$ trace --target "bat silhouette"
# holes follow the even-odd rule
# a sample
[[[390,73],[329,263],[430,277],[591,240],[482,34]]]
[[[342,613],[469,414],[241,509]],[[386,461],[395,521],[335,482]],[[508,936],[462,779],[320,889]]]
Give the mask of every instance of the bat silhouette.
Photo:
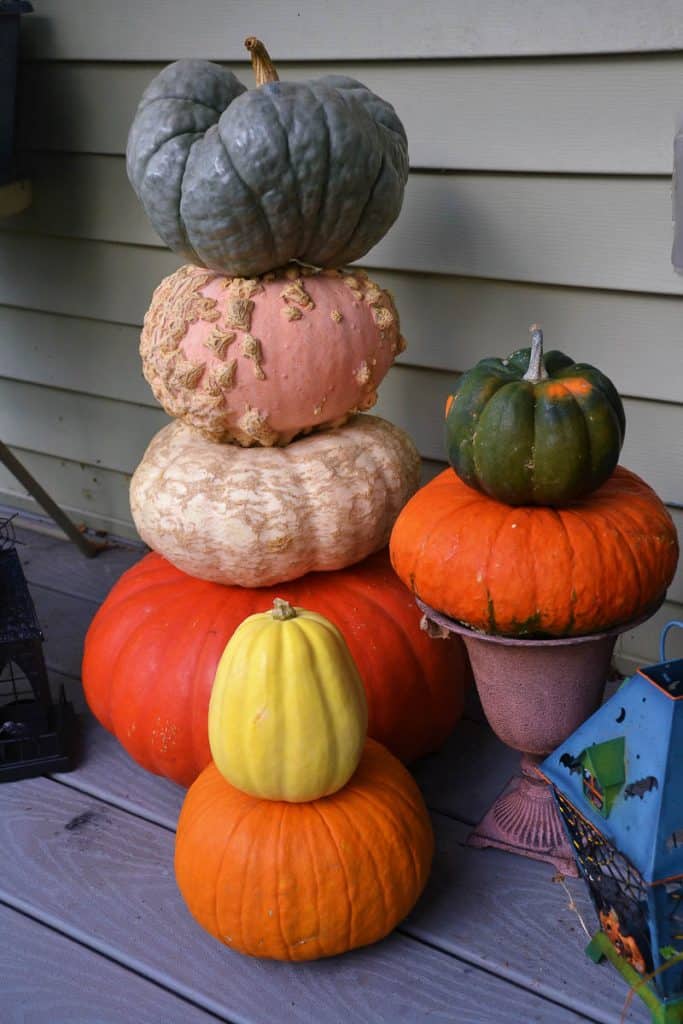
[[[645,794],[658,787],[658,781],[656,777],[652,776],[648,776],[626,786],[624,792],[625,799],[637,796],[642,800]]]
[[[569,769],[572,774],[582,772],[582,766],[580,758],[575,757],[567,752],[560,756],[560,764]]]

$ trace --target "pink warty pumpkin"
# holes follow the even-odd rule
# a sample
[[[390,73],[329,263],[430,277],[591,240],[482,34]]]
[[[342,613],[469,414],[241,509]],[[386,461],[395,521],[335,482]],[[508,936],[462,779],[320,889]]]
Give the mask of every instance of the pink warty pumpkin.
[[[243,446],[288,444],[296,435],[341,424],[354,412],[368,410],[377,400],[376,388],[405,344],[401,336],[397,311],[389,294],[371,281],[364,272],[316,271],[301,267],[250,279],[231,277],[188,264],[164,280],[155,291],[140,338],[144,375],[166,412],[201,431],[209,440],[236,442]]]

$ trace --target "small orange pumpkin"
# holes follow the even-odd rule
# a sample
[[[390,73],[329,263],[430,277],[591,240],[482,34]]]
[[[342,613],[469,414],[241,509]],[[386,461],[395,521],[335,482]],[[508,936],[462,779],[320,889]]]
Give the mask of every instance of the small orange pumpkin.
[[[437,610],[473,628],[488,633],[515,636],[570,636],[594,633],[628,622],[654,606],[673,579],[678,557],[676,529],[663,503],[642,479],[619,466],[609,480],[593,493],[560,509],[528,506],[510,507],[469,487],[449,468],[421,489],[406,505],[395,524],[390,543],[391,561],[398,576],[420,599]]]
[[[368,739],[359,767],[346,786],[329,797],[305,804],[255,799],[231,786],[211,763],[189,789],[178,822],[175,856],[176,881],[191,913],[203,928],[230,948],[252,956],[299,962],[331,956],[380,940],[410,912],[427,882],[435,844],[429,816],[415,781],[397,759],[377,742]]]

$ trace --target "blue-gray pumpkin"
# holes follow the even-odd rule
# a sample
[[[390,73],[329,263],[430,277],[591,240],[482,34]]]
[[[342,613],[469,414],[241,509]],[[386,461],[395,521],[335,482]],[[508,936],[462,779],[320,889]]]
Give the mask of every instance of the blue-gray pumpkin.
[[[296,260],[319,267],[339,267],[360,258],[384,236],[400,212],[408,171],[406,133],[392,106],[353,79],[337,74],[299,83],[279,81],[263,44],[251,37],[245,42],[251,53],[258,87],[248,91],[233,73],[204,60],[180,60],[163,69],[144,92],[131,128],[127,148],[128,176],[155,230],[168,246],[189,261],[234,276],[253,277]]]

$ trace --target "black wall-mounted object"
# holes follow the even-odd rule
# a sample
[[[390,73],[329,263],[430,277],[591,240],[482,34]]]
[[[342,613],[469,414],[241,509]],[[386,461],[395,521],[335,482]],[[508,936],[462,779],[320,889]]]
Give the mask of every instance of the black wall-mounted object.
[[[66,699],[62,688],[57,702],[53,704],[43,653],[43,637],[16,548],[11,520],[0,520],[0,782],[30,777],[53,771],[69,771],[74,765],[76,738],[76,719],[71,705]]]
[[[28,0],[0,0],[0,185],[13,178],[13,168],[12,164],[14,136],[16,86],[20,18],[21,14],[30,13],[33,9]]]

